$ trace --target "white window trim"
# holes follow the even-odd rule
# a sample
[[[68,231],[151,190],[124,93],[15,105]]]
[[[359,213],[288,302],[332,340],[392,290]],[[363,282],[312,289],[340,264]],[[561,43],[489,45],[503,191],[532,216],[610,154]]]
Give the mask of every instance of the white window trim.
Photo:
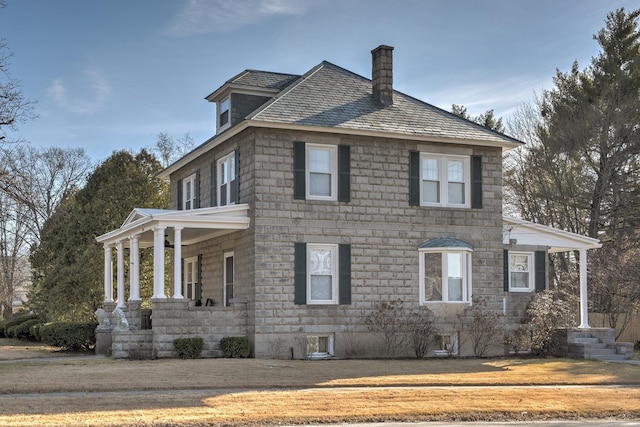
[[[235,163],[233,168],[231,160],[238,161],[235,158],[235,151],[232,152],[217,160],[216,167],[217,172],[218,176],[216,178],[216,199],[217,206],[221,206],[221,186],[222,184],[221,179],[223,168],[223,164],[227,164],[230,175],[233,175],[235,180],[237,180],[237,176],[235,176]],[[230,202],[231,196],[231,179],[227,183],[227,188],[226,201],[225,206],[234,204],[237,202]]]
[[[326,335],[311,335],[307,336],[307,357],[311,359],[320,359],[329,358],[334,356],[334,342],[335,342],[333,333]],[[315,348],[318,348],[319,346],[318,342],[320,338],[327,338],[327,352],[314,352],[310,351],[309,340],[315,339]]]
[[[307,264],[306,268],[307,274],[306,280],[307,292],[307,305],[338,305],[339,279],[339,267],[338,263],[339,245],[335,244],[307,244]],[[310,254],[313,249],[330,250],[332,258],[332,270],[331,274],[332,278],[332,299],[328,300],[315,300],[311,299],[311,270],[310,266],[311,258]]]
[[[434,355],[441,357],[446,357],[451,356],[458,355],[459,351],[459,335],[458,332],[437,335],[440,342],[440,348],[434,351]],[[445,345],[445,341],[448,341],[451,347],[447,349]]]
[[[318,144],[309,144],[305,144],[305,174],[306,196],[306,200],[316,200],[335,201],[337,200],[338,186],[338,148],[336,145]],[[309,153],[311,149],[318,149],[330,151],[331,159],[331,168],[330,172],[331,176],[331,181],[330,196],[325,196],[311,195],[310,190],[310,175],[309,160],[310,156]]]
[[[226,281],[227,275],[227,259],[230,257],[234,257],[233,262],[233,281],[234,293],[235,291],[235,283],[236,279],[235,274],[235,261],[234,252],[233,251],[229,252],[225,252],[223,255],[223,306],[228,307],[227,300],[227,285]]]
[[[231,125],[231,99],[230,95],[229,95],[216,104],[217,116],[218,133],[229,128]],[[228,107],[226,111],[228,111],[228,117],[227,122],[223,126],[221,123],[221,115],[225,111],[221,111],[222,105],[226,100],[228,103]]]
[[[450,248],[445,247],[441,248],[433,248],[419,249],[419,291],[420,305],[437,304],[471,304],[472,298],[472,254],[473,250],[469,248]],[[425,289],[425,264],[424,255],[427,253],[437,253],[441,255],[441,260],[442,264],[441,271],[443,272],[442,277],[442,301],[434,301],[426,300]],[[447,258],[445,255],[450,253],[463,254],[463,271],[467,274],[463,277],[462,290],[462,301],[448,301],[447,264]]]
[[[509,251],[508,264],[509,262],[508,272],[509,292],[533,292],[535,288],[535,261],[534,252],[520,251]],[[528,287],[524,288],[514,287],[512,286],[511,273],[512,273],[511,266],[511,255],[526,255],[529,259],[528,263],[529,269],[529,282]]]
[[[198,257],[196,256],[194,257],[184,258],[183,281],[183,296],[188,299],[195,300],[195,288],[197,283],[197,279]],[[193,264],[192,272],[193,276],[191,298],[188,297],[188,264]]]
[[[434,153],[421,152],[419,168],[420,172],[420,202],[421,206],[434,206],[447,207],[470,208],[471,185],[470,168],[470,156],[432,154]],[[423,159],[434,159],[439,161],[439,179],[440,203],[426,202],[423,199]],[[463,161],[464,185],[465,188],[464,195],[465,204],[456,204],[448,202],[448,162],[451,160]]]
[[[198,196],[196,193],[196,172],[183,180],[182,185],[183,186],[182,191],[182,195],[183,199],[182,204],[182,210],[192,210],[195,208],[195,204]],[[189,200],[187,197],[188,192],[187,191],[188,183],[190,183],[191,189],[191,197]]]

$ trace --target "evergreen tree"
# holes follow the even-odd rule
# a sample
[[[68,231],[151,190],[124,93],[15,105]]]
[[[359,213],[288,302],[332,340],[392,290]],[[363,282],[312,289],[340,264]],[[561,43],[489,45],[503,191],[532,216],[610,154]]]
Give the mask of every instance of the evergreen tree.
[[[125,151],[116,152],[96,168],[87,180],[85,187],[66,197],[43,227],[40,244],[31,255],[34,278],[33,288],[29,296],[29,307],[49,320],[91,320],[96,309],[101,306],[103,298],[103,283],[104,255],[102,246],[95,241],[96,237],[120,226],[134,207],[166,208],[168,204],[168,190],[167,185],[154,177],[160,169],[160,163],[150,154],[144,150],[135,156]]]

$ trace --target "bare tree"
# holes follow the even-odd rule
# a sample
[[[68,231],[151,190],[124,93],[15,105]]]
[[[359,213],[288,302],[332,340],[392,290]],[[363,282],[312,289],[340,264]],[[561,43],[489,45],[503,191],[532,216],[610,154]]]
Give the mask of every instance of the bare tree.
[[[29,272],[26,267],[29,249],[27,242],[27,235],[28,211],[25,206],[10,197],[5,193],[0,192],[0,311],[3,317],[7,318],[11,315],[13,302],[17,290],[28,282]]]
[[[160,132],[154,145],[149,150],[159,158],[161,165],[165,168],[186,154],[193,149],[194,143],[192,138],[188,132],[183,135],[183,137],[177,140],[166,132]]]
[[[66,193],[82,186],[92,167],[92,163],[82,148],[64,149],[55,147],[39,150],[29,146],[17,146],[9,151],[5,151],[4,162],[9,179],[0,184],[0,190],[5,192],[28,209],[30,216],[28,228],[33,235],[35,241],[39,241],[39,236],[45,221],[50,217]]]

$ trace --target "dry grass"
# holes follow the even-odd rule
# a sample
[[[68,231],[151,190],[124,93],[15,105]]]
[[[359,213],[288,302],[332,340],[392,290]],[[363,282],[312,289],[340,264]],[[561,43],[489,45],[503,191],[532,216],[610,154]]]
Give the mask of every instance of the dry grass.
[[[119,361],[103,358],[78,359],[66,358],[53,361],[37,360],[0,363],[0,376],[3,385],[0,396],[0,426],[120,425],[141,426],[259,425],[285,423],[405,420],[467,420],[624,417],[640,418],[640,366],[561,359],[538,360],[530,359],[459,360],[295,361],[213,359],[187,360]]]

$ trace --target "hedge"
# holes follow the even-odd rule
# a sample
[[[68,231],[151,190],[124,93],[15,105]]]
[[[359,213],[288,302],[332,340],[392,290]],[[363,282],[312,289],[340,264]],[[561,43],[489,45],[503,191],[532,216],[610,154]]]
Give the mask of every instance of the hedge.
[[[8,329],[21,324],[22,323],[30,320],[39,319],[39,316],[35,314],[30,314],[21,314],[16,316],[9,320],[3,322],[1,330],[2,337],[6,337],[10,338],[13,337],[8,334]]]
[[[42,325],[39,329],[40,338],[42,342],[52,346],[59,347],[69,351],[90,350],[94,349],[96,341],[95,334],[95,330],[98,324],[95,322],[56,322]]]
[[[14,338],[24,340],[36,340],[36,337],[31,334],[31,328],[35,325],[41,324],[39,319],[31,319],[23,322],[17,325],[7,328],[6,332],[6,336],[10,338]]]
[[[220,340],[220,347],[223,353],[225,358],[248,358],[250,354],[250,350],[248,337],[244,336],[239,337],[226,337]]]
[[[200,358],[204,345],[203,338],[199,337],[193,338],[180,338],[174,340],[174,347],[179,358],[182,359],[193,359]]]

